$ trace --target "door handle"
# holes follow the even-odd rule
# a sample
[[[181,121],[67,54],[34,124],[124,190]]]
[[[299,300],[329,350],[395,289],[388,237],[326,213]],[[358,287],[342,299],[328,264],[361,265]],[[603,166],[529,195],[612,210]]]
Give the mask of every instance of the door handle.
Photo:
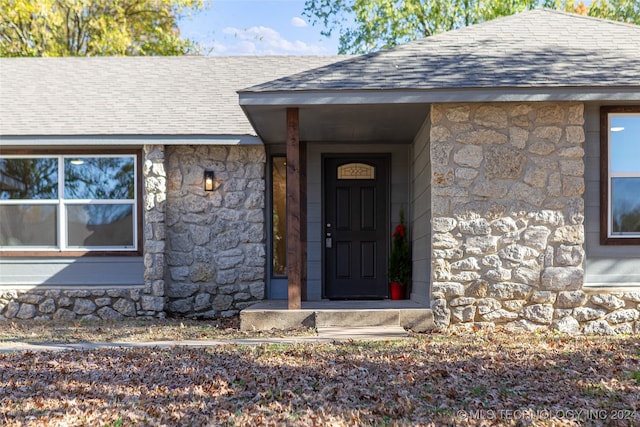
[[[332,240],[331,233],[327,232],[326,234],[325,243],[325,248],[330,249],[332,248]]]

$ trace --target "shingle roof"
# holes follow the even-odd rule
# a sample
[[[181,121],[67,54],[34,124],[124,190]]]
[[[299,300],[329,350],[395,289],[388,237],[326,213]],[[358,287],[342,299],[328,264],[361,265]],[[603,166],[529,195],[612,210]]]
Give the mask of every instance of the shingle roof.
[[[640,26],[631,25],[543,9],[522,13],[422,39],[390,49],[358,57],[252,87],[241,92],[327,91],[338,90],[417,90],[477,88],[596,87],[640,87]]]
[[[346,57],[281,56],[259,57],[108,57],[76,58],[0,58],[0,135],[221,135],[256,135],[238,103],[238,89],[337,61]]]
[[[383,51],[356,57],[282,57],[109,57],[85,58],[0,58],[0,135],[10,136],[31,135],[256,135],[239,105],[237,91],[242,94],[337,92],[363,91],[460,89],[555,88],[617,88],[640,92],[640,27],[547,10],[536,10],[445,33]],[[360,102],[355,97],[348,102]]]

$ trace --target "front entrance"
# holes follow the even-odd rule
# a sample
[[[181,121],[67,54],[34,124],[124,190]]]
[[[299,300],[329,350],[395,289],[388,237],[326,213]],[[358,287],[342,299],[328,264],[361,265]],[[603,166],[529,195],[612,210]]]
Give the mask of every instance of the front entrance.
[[[382,299],[388,297],[387,271],[389,216],[389,155],[324,155],[324,162],[324,282],[323,297],[330,299]]]

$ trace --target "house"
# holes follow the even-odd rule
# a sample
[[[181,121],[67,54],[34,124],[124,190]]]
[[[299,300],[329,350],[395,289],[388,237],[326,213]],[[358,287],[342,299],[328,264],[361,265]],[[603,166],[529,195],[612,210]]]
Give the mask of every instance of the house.
[[[388,297],[386,266],[390,237],[402,208],[407,214],[413,261],[410,302],[432,310],[435,326],[442,329],[454,324],[499,324],[531,330],[545,328],[588,333],[640,333],[640,49],[640,27],[547,10],[535,10],[446,33],[367,55],[345,58],[116,58],[6,59],[0,61],[0,130],[3,162],[0,199],[1,222],[0,313],[4,318],[161,316],[171,313],[204,318],[234,314],[260,300],[286,300],[291,313],[303,307],[303,301],[329,299],[353,307]],[[86,166],[86,174],[73,171]]]

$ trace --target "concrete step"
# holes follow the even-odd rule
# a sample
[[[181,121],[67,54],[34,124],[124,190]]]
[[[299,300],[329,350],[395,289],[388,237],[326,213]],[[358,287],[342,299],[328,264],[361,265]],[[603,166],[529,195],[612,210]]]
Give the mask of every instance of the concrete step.
[[[285,305],[279,302],[264,301],[240,312],[241,330],[284,330],[302,327],[317,328],[360,328],[397,327],[418,332],[423,332],[435,329],[432,309],[416,306],[411,308],[406,302],[402,308],[392,308],[389,303],[378,304],[379,308],[375,308],[377,304],[369,304],[362,308],[345,308],[345,304],[332,304],[332,302],[315,304],[308,304],[299,310],[288,310]],[[358,307],[358,303],[354,302],[354,307]]]
[[[339,310],[320,310],[315,312],[315,328],[330,327],[381,327],[386,326],[391,327],[396,326],[400,326],[400,316],[398,310],[352,310],[343,309]]]

